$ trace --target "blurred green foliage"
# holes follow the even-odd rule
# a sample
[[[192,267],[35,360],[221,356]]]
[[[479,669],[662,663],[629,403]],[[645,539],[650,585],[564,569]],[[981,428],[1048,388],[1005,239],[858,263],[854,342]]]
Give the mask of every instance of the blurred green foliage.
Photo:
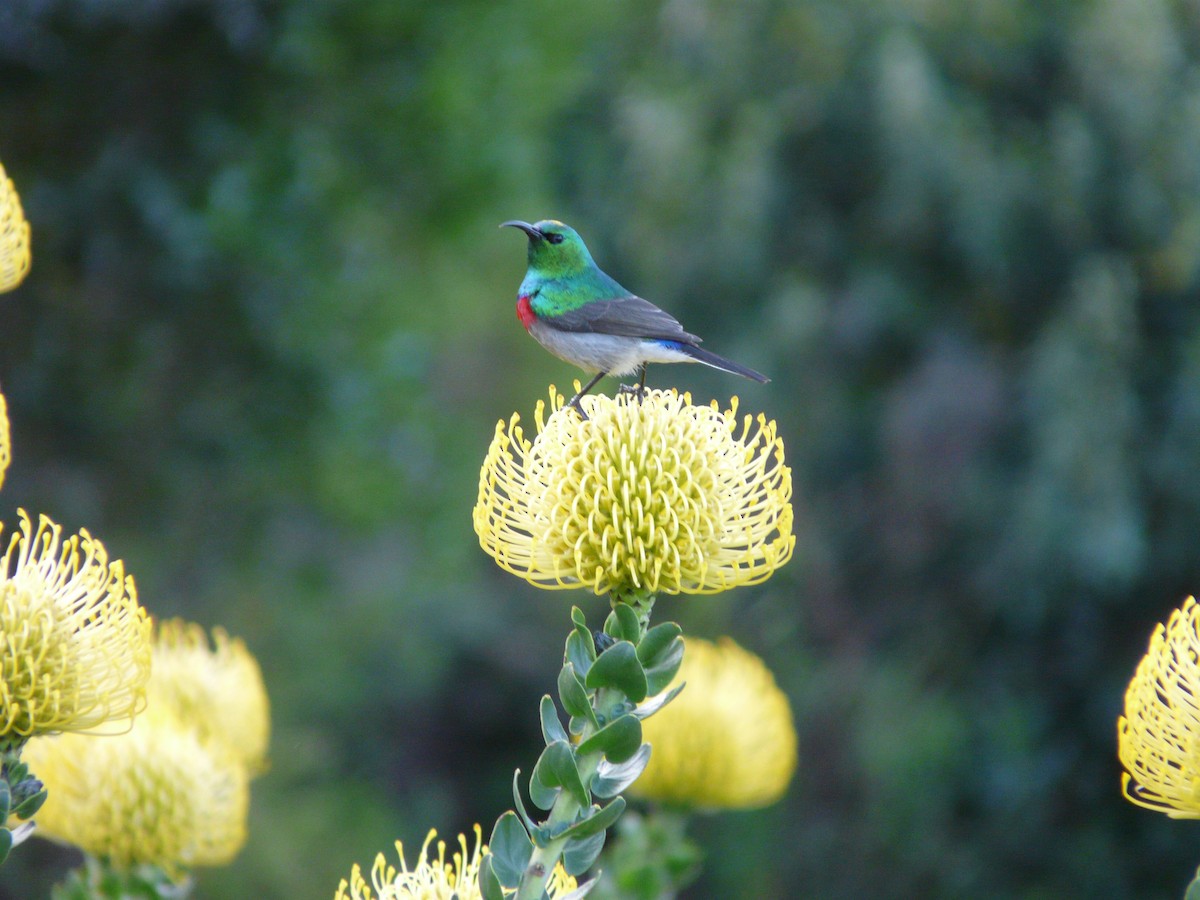
[[[579,227],[603,267],[707,337],[712,348],[774,376],[765,389],[696,367],[652,368],[649,377],[778,418],[797,479],[797,559],[766,585],[708,599],[662,600],[659,613],[706,637],[728,632],[766,658],[794,701],[802,764],[789,799],[767,811],[702,818],[691,831],[708,856],[693,897],[1179,897],[1200,860],[1196,827],[1132,807],[1120,797],[1114,733],[1124,688],[1155,624],[1200,584],[1200,305],[1200,9],[1181,0],[978,0],[673,0],[664,4],[366,0],[9,0],[0,6],[0,154],[33,223],[34,271],[19,292],[0,298],[0,377],[13,421],[14,460],[1,500],[7,523],[18,505],[95,533],[133,570],[146,606],[241,634],[261,660],[274,705],[273,769],[255,785],[250,844],[232,868],[200,873],[196,897],[320,897],[398,837],[415,848],[431,825],[451,835],[508,808],[512,768],[530,765],[539,747],[537,697],[552,690],[573,601],[602,621],[604,601],[536,591],[493,569],[469,525],[478,470],[495,422],[577,376],[522,335],[511,308],[524,265],[523,240],[494,226],[508,218],[560,217]],[[0,897],[40,896],[67,856],[26,845],[0,873]]]

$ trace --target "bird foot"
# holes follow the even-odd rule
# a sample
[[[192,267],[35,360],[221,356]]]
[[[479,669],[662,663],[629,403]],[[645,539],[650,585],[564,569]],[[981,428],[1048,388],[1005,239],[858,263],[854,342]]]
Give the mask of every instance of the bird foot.
[[[621,384],[618,389],[618,396],[634,396],[639,404],[644,400],[647,392],[644,384],[631,385],[627,384]]]
[[[580,420],[585,422],[589,420],[589,417],[583,409],[580,402],[581,400],[582,394],[578,394],[566,404],[565,408],[574,408],[580,418]]]

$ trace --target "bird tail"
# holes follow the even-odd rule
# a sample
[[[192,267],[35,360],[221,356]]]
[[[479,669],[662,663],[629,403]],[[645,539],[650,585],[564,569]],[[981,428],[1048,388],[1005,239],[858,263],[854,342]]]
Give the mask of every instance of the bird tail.
[[[753,380],[760,383],[768,383],[770,379],[758,372],[694,345],[681,343],[677,345],[679,350],[693,359],[697,362]]]

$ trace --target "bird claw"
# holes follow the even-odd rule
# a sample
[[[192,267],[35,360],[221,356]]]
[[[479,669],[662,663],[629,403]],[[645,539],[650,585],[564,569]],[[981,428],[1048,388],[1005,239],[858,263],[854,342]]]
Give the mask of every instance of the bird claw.
[[[644,384],[633,385],[621,384],[618,389],[618,396],[634,396],[639,404],[644,400],[647,392]]]
[[[580,402],[581,398],[581,395],[576,395],[573,399],[566,404],[566,408],[574,408],[578,414],[581,421],[585,422],[589,420],[589,417],[583,409]]]

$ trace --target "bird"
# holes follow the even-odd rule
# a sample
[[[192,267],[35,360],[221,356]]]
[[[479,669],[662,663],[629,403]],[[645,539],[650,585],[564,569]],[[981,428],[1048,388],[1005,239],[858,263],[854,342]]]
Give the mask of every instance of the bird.
[[[499,226],[519,228],[528,238],[528,269],[518,289],[517,317],[528,333],[550,353],[594,375],[567,404],[586,420],[580,401],[606,375],[626,376],[640,371],[640,383],[634,390],[640,396],[644,389],[647,363],[700,363],[762,383],[770,380],[760,373],[700,347],[701,338],[684,330],[676,319],[652,303],[630,292],[597,266],[581,236],[573,228],[558,220],[543,220],[533,224],[519,220],[509,220]]]

